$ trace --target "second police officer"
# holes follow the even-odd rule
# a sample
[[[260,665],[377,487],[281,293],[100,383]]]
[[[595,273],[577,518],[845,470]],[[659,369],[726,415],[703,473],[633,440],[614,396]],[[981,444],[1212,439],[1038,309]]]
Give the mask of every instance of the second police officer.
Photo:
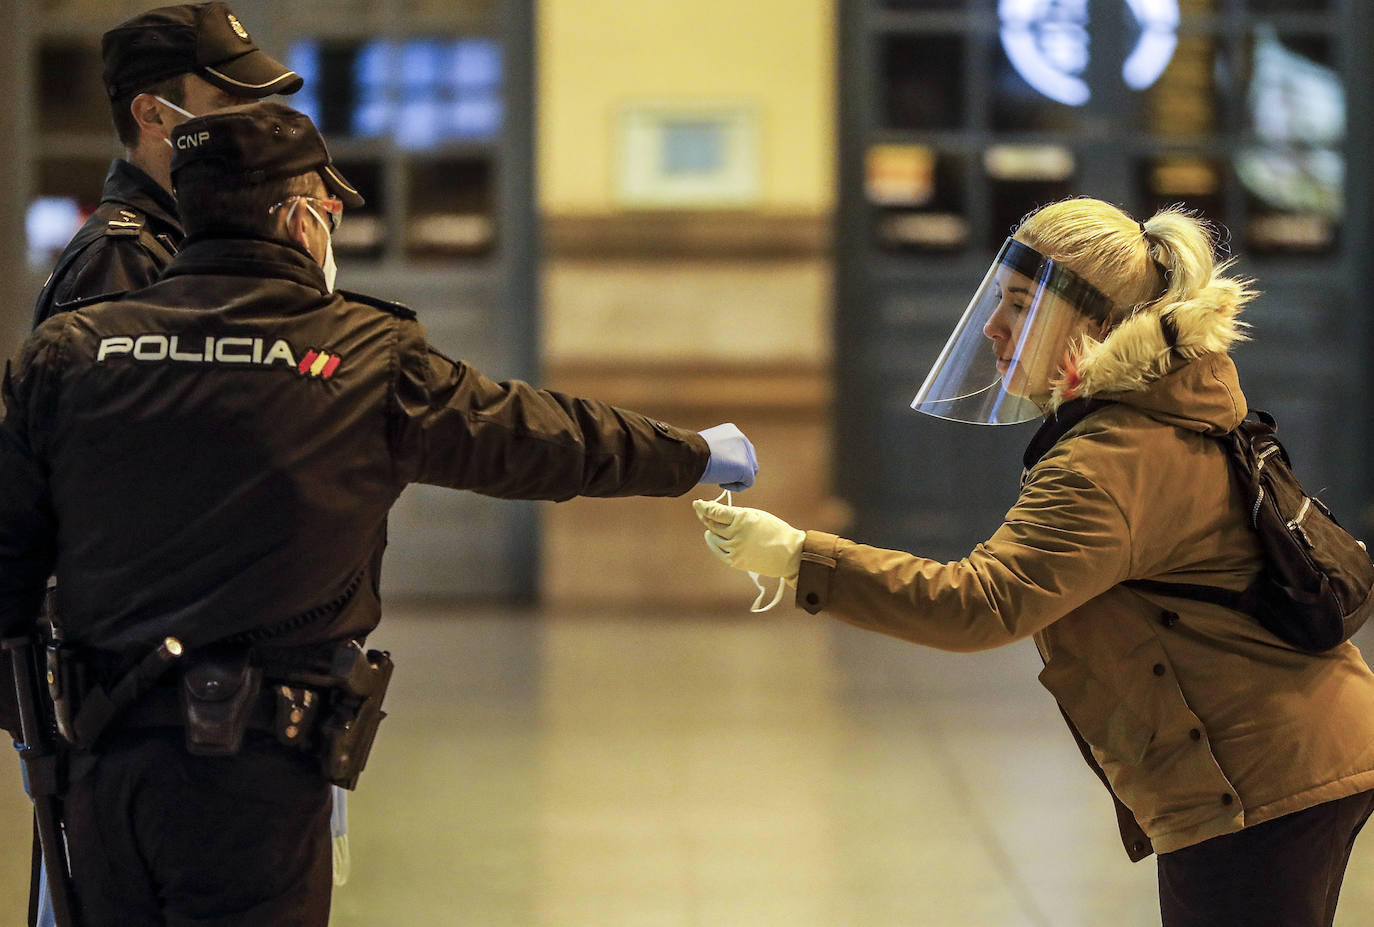
[[[225,3],[212,2],[162,7],[144,12],[108,30],[102,37],[103,79],[124,157],[113,160],[97,207],[60,256],[37,301],[34,316],[35,326],[72,300],[138,288],[153,282],[178,249],[184,236],[172,195],[170,131],[187,118],[274,95],[296,93],[304,83],[301,77],[259,49],[240,20]]]

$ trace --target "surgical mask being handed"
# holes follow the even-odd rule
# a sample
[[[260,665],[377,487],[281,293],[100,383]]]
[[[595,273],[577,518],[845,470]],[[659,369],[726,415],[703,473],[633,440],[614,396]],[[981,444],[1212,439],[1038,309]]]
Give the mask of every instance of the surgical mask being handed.
[[[754,613],[760,613],[769,611],[779,604],[788,586],[787,579],[780,579],[777,590],[768,604],[762,604],[767,596],[767,589],[762,580],[761,574],[754,571],[746,571],[757,590],[757,594],[754,601],[750,607],[750,611]],[[728,506],[732,505],[732,493],[728,490],[722,490],[721,494],[712,501],[721,502]]]
[[[197,118],[194,114],[158,95],[153,95],[154,99],[189,119]],[[162,140],[170,147],[173,147],[169,137]]]

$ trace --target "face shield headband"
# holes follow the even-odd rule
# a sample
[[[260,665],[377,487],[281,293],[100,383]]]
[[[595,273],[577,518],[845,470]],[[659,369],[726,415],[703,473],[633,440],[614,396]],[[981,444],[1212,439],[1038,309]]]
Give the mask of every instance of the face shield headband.
[[[1043,418],[1056,380],[1061,377],[1072,345],[1084,335],[1099,336],[1114,311],[1111,301],[1083,278],[1024,244],[1009,238],[1004,244],[912,403],[912,409],[941,418],[975,424],[1007,425]]]

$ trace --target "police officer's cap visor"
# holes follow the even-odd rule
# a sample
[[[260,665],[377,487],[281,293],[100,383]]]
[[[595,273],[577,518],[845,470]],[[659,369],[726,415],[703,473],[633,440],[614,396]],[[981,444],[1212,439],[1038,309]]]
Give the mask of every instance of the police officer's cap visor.
[[[303,87],[303,78],[260,50],[254,50],[230,60],[201,66],[197,72],[202,78],[235,96],[247,98],[260,98],[278,94],[293,94]]]
[[[195,47],[195,71],[206,80],[236,97],[258,99],[275,94],[295,93],[304,84],[301,77],[262,51],[236,16],[223,3],[211,3],[196,9],[197,40]]]
[[[243,24],[223,2],[168,6],[145,12],[107,31],[102,37],[103,77],[111,99],[131,98],[154,83],[181,74],[193,73],[238,98],[259,99],[278,94],[291,94],[303,87],[303,78],[261,50]]]
[[[323,166],[318,170],[328,191],[337,197],[349,208],[357,208],[365,204],[364,199],[357,189],[345,179],[332,163]]]
[[[308,116],[273,100],[229,108],[185,121],[172,130],[171,141],[174,151],[170,170],[174,183],[187,164],[200,163],[232,183],[238,181],[252,184],[314,172],[318,173],[328,191],[351,209],[364,205],[363,197],[333,164],[324,142]]]

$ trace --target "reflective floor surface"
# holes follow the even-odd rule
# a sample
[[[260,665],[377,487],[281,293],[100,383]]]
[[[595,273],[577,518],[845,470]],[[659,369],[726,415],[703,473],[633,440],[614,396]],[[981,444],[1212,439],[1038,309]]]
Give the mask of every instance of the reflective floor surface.
[[[1080,759],[1051,699],[1035,681],[1039,660],[1029,642],[978,656],[935,653],[783,607],[776,616],[675,614],[605,616],[439,608],[393,610],[371,643],[392,651],[398,669],[371,764],[350,801],[353,872],[334,897],[333,927],[460,925],[483,927],[1139,927],[1158,924],[1152,862],[1131,865],[1119,845],[1109,798]],[[30,829],[15,772],[0,809],[7,838],[0,853],[2,924],[22,924]],[[1337,926],[1374,924],[1374,836],[1367,835],[1350,866]]]

